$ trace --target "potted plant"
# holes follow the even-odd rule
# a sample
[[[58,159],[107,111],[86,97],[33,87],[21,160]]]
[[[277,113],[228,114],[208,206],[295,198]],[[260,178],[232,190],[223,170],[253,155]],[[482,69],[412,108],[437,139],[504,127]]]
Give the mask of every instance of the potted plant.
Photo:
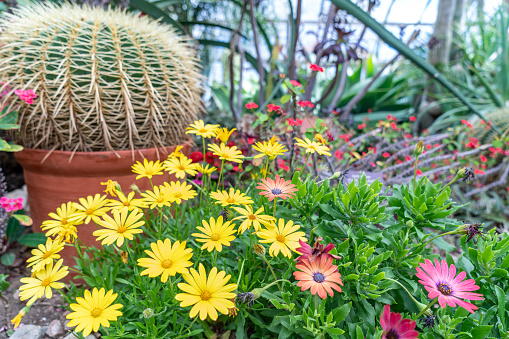
[[[118,10],[97,8],[69,4],[59,5],[44,3],[18,8],[11,14],[5,14],[0,20],[1,31],[0,36],[0,91],[8,86],[18,90],[33,90],[37,97],[33,99],[33,105],[20,105],[18,122],[20,129],[15,141],[25,149],[15,155],[24,169],[34,230],[39,231],[42,222],[64,202],[75,201],[104,189],[99,183],[112,179],[126,189],[136,180],[130,168],[137,161],[163,158],[186,140],[185,127],[196,118],[203,106],[201,99],[200,75],[196,55],[188,39],[177,35],[172,28],[144,16],[138,16]],[[2,97],[2,104],[15,105],[20,99],[11,91]],[[149,180],[136,182],[142,191],[150,186]],[[153,179],[154,184],[161,184],[168,177],[158,176]],[[180,152],[187,153],[190,147],[186,145]],[[80,239],[86,239],[86,231],[81,233]],[[95,227],[88,227],[90,236]]]

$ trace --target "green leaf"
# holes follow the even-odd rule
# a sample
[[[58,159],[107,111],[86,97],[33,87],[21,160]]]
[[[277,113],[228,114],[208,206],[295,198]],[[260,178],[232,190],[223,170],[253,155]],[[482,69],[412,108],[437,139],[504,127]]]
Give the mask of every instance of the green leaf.
[[[33,224],[33,220],[28,216],[20,214],[13,214],[12,217],[16,218],[19,222],[21,225],[26,226],[30,226]]]
[[[490,262],[493,257],[492,245],[491,245],[486,248],[485,249],[482,254],[482,257],[481,257],[484,263],[486,263]]]
[[[0,274],[0,293],[8,289],[10,285],[10,282],[6,281],[6,280],[9,276],[10,275]]]
[[[182,35],[186,35],[185,31],[182,25],[178,22],[174,20],[166,14],[163,10],[151,3],[147,1],[143,0],[130,0],[130,5],[134,8],[138,9],[155,19],[161,19],[161,21],[171,25]]]
[[[338,323],[342,321],[345,320],[349,313],[352,305],[351,301],[350,303],[342,305],[342,306],[334,311],[334,320],[337,324]]]
[[[503,332],[507,331],[506,330],[505,317],[506,311],[506,307],[505,298],[506,296],[503,290],[497,285],[495,285],[496,293],[498,301],[498,314],[500,319],[500,323],[501,323],[503,328]]]
[[[291,94],[285,94],[287,95],[283,95],[280,100],[280,101],[282,104],[286,104],[291,98]]]
[[[9,253],[6,253],[0,257],[0,262],[5,266],[9,266],[13,264],[16,258],[15,254],[11,252],[7,252]]]
[[[482,326],[478,326],[474,328],[471,332],[473,338],[478,339],[483,339],[487,337],[491,330],[491,328],[494,326],[483,325]]]
[[[17,240],[19,243],[28,247],[37,247],[38,245],[46,243],[47,237],[42,233],[30,233],[22,236]]]

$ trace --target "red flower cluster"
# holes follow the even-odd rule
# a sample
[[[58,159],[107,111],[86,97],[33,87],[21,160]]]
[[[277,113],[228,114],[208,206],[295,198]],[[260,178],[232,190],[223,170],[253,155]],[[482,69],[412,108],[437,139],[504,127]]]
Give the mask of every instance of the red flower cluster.
[[[474,137],[468,137],[469,141],[465,146],[468,148],[476,148],[480,146],[480,140]]]
[[[246,109],[255,109],[259,107],[256,103],[252,102],[248,103],[245,105]]]
[[[290,167],[288,166],[286,161],[283,159],[279,158],[277,159],[277,163],[279,167],[279,168],[285,171],[290,171]]]
[[[334,154],[335,156],[338,160],[339,161],[341,161],[343,158],[344,152],[339,151],[341,150],[336,150]]]
[[[202,152],[196,151],[191,153],[190,158],[192,161],[192,163],[198,163],[203,161],[204,157]]]
[[[296,119],[291,118],[287,119],[287,121],[290,127],[291,126],[301,126],[303,124],[303,120],[301,119]]]
[[[349,142],[351,137],[353,136],[349,134],[342,134],[344,135],[340,135],[339,138],[344,140],[345,142]]]
[[[324,69],[321,67],[315,64],[310,64],[310,68],[312,71],[319,72],[324,72]]]
[[[328,132],[326,133],[328,142],[332,142],[334,139],[334,137],[330,131],[326,131]]]
[[[398,121],[398,119],[390,114],[387,115],[387,120],[390,121],[394,121],[394,122]]]
[[[277,111],[279,112],[281,109],[281,107],[277,105],[272,104],[268,104],[267,106],[267,110],[268,112]]]
[[[416,117],[414,116],[410,116],[409,119],[411,122],[415,122],[416,121]]]
[[[302,87],[301,83],[295,80],[290,80],[290,83],[295,87]]]
[[[361,130],[365,128],[366,128],[367,124],[366,126],[366,123],[361,123],[363,124],[360,124],[356,127],[360,130]]]
[[[299,105],[299,106],[304,108],[307,107],[313,108],[314,107],[314,103],[313,105],[310,101],[300,101],[296,103]]]

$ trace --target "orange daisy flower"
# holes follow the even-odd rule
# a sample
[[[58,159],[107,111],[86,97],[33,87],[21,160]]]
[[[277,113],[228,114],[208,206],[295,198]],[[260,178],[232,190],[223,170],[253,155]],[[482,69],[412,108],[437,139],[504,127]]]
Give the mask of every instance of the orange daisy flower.
[[[261,190],[260,195],[264,195],[271,201],[275,198],[281,198],[284,200],[289,197],[292,197],[296,194],[293,192],[298,191],[295,184],[292,184],[290,180],[286,181],[277,174],[275,180],[270,178],[262,179],[262,183],[260,183],[255,187]]]
[[[343,291],[339,285],[343,286],[340,274],[336,265],[332,265],[332,257],[321,256],[320,260],[316,260],[310,263],[307,259],[302,259],[295,267],[301,271],[292,273],[298,281],[297,286],[301,287],[301,292],[311,288],[311,294],[316,295],[323,299],[327,298],[327,293],[333,298],[333,289],[339,292]]]

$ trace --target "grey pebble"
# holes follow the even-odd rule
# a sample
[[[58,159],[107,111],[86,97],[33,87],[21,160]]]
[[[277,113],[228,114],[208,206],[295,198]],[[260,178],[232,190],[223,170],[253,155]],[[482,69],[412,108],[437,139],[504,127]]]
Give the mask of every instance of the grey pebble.
[[[13,335],[8,339],[38,339],[42,338],[44,334],[41,330],[41,326],[31,325],[26,325],[22,327],[21,327],[13,333]]]

